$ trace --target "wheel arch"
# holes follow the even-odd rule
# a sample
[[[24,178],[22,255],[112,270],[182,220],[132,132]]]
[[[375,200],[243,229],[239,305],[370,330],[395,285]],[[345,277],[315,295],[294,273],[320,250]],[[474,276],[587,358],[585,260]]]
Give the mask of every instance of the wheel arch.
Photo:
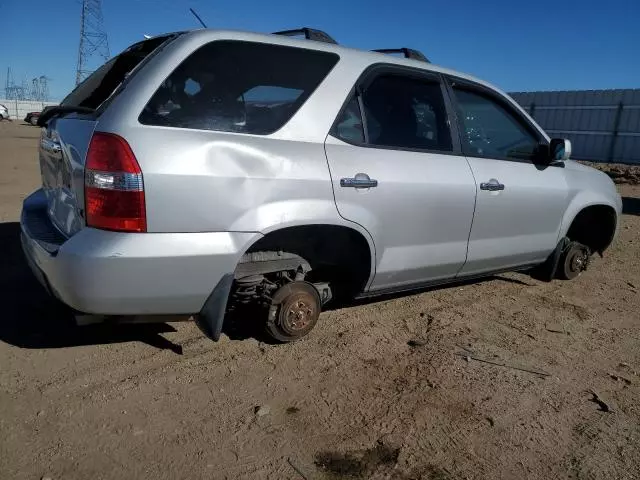
[[[245,247],[244,254],[257,251],[270,250],[282,250],[299,255],[310,263],[313,267],[324,254],[330,253],[330,260],[338,261],[345,260],[349,267],[356,265],[362,278],[362,290],[367,291],[375,275],[376,257],[375,245],[369,233],[359,225],[352,222],[326,222],[289,223],[274,225],[261,231],[262,236],[258,238]],[[348,243],[348,250],[344,248],[345,239]],[[356,263],[351,263],[350,258]]]
[[[574,200],[564,216],[559,238],[567,237],[580,242],[590,247],[593,252],[603,253],[612,243],[617,233],[619,220],[619,211],[613,203],[604,197],[600,198],[596,197],[584,202]]]

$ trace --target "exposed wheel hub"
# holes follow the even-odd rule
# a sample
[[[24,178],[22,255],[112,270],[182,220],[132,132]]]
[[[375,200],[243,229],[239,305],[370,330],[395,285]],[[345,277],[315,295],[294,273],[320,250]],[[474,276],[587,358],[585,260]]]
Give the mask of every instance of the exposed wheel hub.
[[[314,309],[303,299],[299,299],[289,306],[288,310],[285,314],[286,318],[284,327],[293,331],[304,329],[309,323],[314,314]]]
[[[568,280],[578,277],[588,267],[591,253],[588,247],[578,242],[572,241],[567,245],[562,257],[559,268],[559,277]]]
[[[280,341],[291,341],[306,335],[314,326],[318,319],[322,305],[318,291],[312,284],[302,281],[294,281],[284,285],[277,290],[273,296],[267,323],[267,329],[271,336]]]
[[[569,260],[570,267],[573,272],[581,272],[585,270],[587,266],[588,262],[588,252],[583,249],[578,249],[573,251]]]

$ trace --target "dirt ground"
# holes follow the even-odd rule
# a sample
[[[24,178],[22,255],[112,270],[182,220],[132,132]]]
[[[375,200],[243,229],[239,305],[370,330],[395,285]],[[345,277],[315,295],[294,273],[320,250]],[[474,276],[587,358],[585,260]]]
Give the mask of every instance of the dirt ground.
[[[38,129],[18,122],[0,124],[0,452],[0,479],[201,479],[557,479],[640,479],[640,194],[640,185],[620,185],[625,207],[620,234],[614,246],[576,281],[543,283],[522,274],[507,274],[485,280],[324,312],[316,329],[305,340],[289,345],[268,345],[251,338],[224,335],[219,344],[208,341],[192,323],[74,327],[67,315],[48,300],[27,269],[20,250],[18,218],[22,199],[40,183],[36,152]]]

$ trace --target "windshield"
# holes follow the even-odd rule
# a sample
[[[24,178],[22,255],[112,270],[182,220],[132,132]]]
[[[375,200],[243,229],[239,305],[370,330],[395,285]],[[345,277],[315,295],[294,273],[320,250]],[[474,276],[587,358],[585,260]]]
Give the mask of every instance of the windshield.
[[[117,56],[111,59],[94,72],[80,84],[60,103],[64,106],[75,107],[98,108],[116,89],[123,81],[139,64],[159,47],[169,40],[173,40],[178,34],[172,34],[153,38],[134,44]]]

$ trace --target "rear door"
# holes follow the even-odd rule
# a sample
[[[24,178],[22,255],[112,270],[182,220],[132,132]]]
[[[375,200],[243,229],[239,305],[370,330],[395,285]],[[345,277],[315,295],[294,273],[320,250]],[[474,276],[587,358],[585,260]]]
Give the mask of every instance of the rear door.
[[[327,138],[325,146],[333,184],[336,204],[341,216],[363,226],[373,236],[376,252],[376,272],[370,290],[403,287],[455,276],[465,262],[468,238],[472,220],[476,193],[475,183],[466,159],[460,153],[455,123],[448,122],[448,99],[439,75],[417,70],[382,65],[366,73],[357,85]]]
[[[68,237],[72,235],[85,226],[84,213],[84,165],[88,148],[99,114],[124,85],[126,80],[138,66],[161,46],[175,37],[175,34],[146,40],[130,47],[119,55],[110,60],[79,84],[61,103],[61,107],[78,107],[95,110],[94,114],[69,113],[54,115],[42,130],[40,143],[39,156],[43,189],[46,196],[49,217],[59,230]]]
[[[568,202],[568,190],[563,167],[549,165],[540,158],[546,148],[546,138],[504,96],[488,88],[465,80],[451,79],[452,97],[456,103],[463,151],[469,162],[477,184],[478,192],[467,260],[460,275],[471,275],[539,263],[545,260],[556,246],[561,221]]]

